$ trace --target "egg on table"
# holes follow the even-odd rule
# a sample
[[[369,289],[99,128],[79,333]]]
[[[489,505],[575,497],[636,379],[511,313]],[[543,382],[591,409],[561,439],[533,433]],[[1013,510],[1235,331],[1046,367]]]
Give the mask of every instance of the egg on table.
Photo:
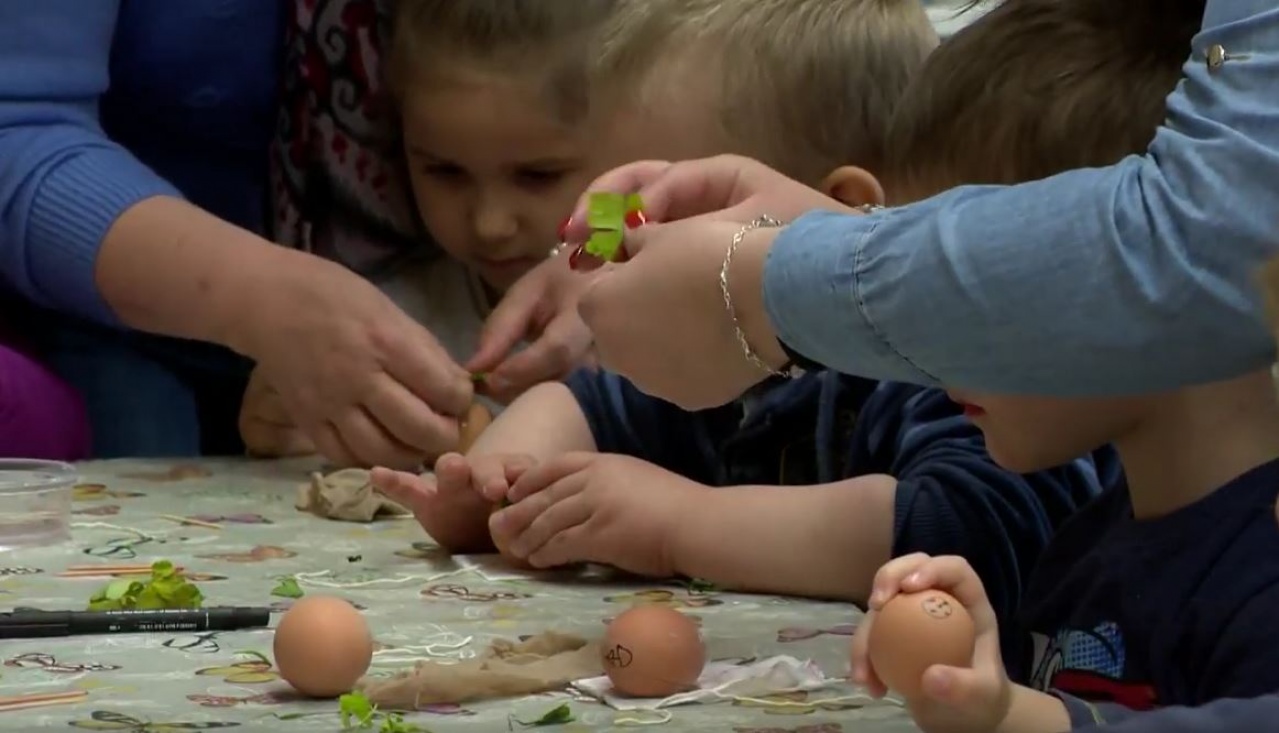
[[[603,666],[615,692],[624,696],[640,698],[661,698],[695,689],[706,663],[706,649],[696,622],[679,611],[663,606],[642,605],[633,607],[619,615],[608,625],[601,648]]]
[[[971,665],[975,641],[975,626],[972,617],[959,601],[949,594],[939,590],[899,594],[889,601],[875,616],[867,641],[869,662],[876,675],[890,690],[910,699],[920,696],[923,675],[928,668],[936,664],[966,668]]]
[[[345,600],[329,596],[306,596],[293,604],[280,620],[274,633],[273,650],[276,666],[282,678],[301,694],[315,698],[332,698],[349,692],[368,669],[372,661],[373,643],[369,628],[361,613]]]

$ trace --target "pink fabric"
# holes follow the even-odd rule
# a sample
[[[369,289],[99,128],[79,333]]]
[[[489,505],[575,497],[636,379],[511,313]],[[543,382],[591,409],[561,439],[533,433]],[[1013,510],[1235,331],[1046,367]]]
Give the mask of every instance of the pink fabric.
[[[0,345],[0,457],[75,461],[87,458],[91,447],[89,421],[82,401],[75,391],[29,355],[10,346]]]

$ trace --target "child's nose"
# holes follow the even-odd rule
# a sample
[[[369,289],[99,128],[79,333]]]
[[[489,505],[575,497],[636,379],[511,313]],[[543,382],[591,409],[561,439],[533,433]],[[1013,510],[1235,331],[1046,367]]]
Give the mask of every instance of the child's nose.
[[[512,210],[499,202],[489,201],[480,204],[475,211],[474,222],[475,231],[478,238],[483,241],[501,241],[509,239],[516,235],[518,228],[517,218]]]

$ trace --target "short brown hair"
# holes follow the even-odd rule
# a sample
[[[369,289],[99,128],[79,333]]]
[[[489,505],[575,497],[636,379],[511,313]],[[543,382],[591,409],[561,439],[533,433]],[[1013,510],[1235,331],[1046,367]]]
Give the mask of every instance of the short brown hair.
[[[460,63],[506,74],[535,74],[547,93],[549,102],[562,118],[577,119],[584,115],[588,107],[588,78],[589,56],[595,32],[611,14],[618,0],[396,0],[387,65],[387,85],[393,97],[400,100],[415,82],[446,74],[451,66]]]
[[[937,36],[919,0],[622,0],[602,31],[594,78],[598,86],[632,95],[636,89],[648,90],[658,68],[672,68],[682,73],[697,66],[709,70],[716,98],[711,103],[726,135],[740,148],[730,151],[759,159],[796,177],[825,175],[833,167],[851,162],[872,169],[880,163],[889,117],[900,93],[937,43]],[[660,84],[680,84],[680,80],[662,78]]]
[[[1111,165],[1127,155],[1145,152],[1166,114],[1166,99],[1178,82],[1204,11],[1205,0],[1007,0],[942,43],[911,83],[897,105],[888,139],[886,181],[892,200],[915,198],[960,184],[1008,184],[1041,179],[1066,170]]]

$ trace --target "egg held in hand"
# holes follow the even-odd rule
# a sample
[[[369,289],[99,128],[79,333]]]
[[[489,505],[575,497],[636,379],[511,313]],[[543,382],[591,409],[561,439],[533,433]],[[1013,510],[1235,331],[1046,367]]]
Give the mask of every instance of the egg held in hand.
[[[890,690],[908,699],[920,698],[923,674],[928,668],[937,664],[965,668],[971,665],[975,641],[975,627],[972,617],[957,599],[943,591],[929,590],[924,592],[899,594],[887,603],[875,616],[867,641],[869,662],[876,675]]]
[[[616,693],[635,698],[662,698],[694,689],[706,663],[706,649],[696,622],[678,611],[662,606],[645,605],[634,607],[617,616],[608,626],[601,648],[602,663]]]
[[[306,596],[293,604],[280,620],[274,634],[273,653],[280,676],[301,694],[314,698],[333,698],[351,691],[370,666],[373,650],[373,642],[368,626],[360,612],[344,599],[327,596]]]
[[[479,402],[471,404],[466,414],[459,422],[459,443],[458,452],[466,454],[493,420],[493,416],[489,409]]]

